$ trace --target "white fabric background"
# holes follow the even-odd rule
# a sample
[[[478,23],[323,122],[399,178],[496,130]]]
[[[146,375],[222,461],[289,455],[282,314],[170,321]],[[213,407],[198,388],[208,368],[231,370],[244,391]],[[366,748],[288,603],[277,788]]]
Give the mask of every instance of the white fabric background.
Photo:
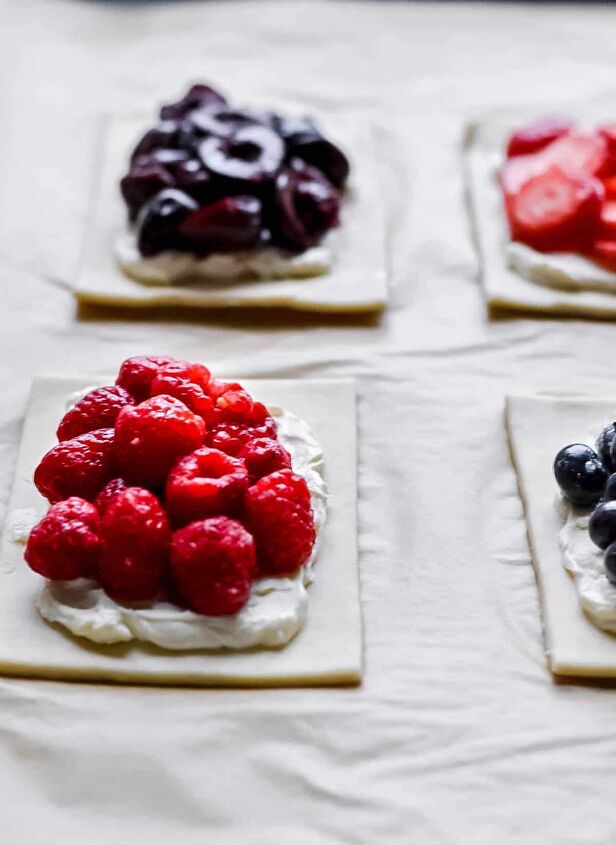
[[[616,10],[609,7],[295,2],[126,4],[80,0],[2,0],[0,36],[0,286],[0,411],[1,499],[6,502],[30,378],[38,370],[105,372],[127,355],[158,351],[202,359],[222,373],[270,377],[355,376],[360,392],[360,552],[366,651],[365,684],[356,690],[212,691],[132,689],[0,680],[0,785],[3,841],[35,845],[52,842],[124,843],[307,843],[604,843],[616,835],[616,689],[554,684],[545,668],[536,589],[502,423],[503,395],[507,390],[560,389],[594,392],[613,390],[614,325],[580,321],[486,320],[463,198],[460,145],[465,121],[498,105],[549,108],[552,99],[593,97],[614,85]],[[390,209],[391,305],[378,321],[262,314],[146,315],[76,310],[65,284],[75,265],[86,208],[97,116],[101,109],[138,109],[180,92],[190,77],[212,79],[240,101],[270,96],[335,109],[345,103],[378,108],[389,125],[382,139],[383,177]]]

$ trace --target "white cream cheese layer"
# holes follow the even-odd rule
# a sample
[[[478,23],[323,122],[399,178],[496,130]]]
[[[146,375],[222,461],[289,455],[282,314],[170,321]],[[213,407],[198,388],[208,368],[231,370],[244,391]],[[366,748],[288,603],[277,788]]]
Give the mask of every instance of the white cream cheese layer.
[[[164,602],[143,606],[125,606],[112,601],[94,582],[83,580],[68,582],[47,582],[37,603],[40,614],[50,622],[59,623],[76,635],[100,644],[109,644],[137,639],[155,644],[165,649],[176,650],[225,648],[238,650],[255,646],[268,647],[282,646],[293,638],[302,627],[306,619],[308,603],[307,587],[312,579],[312,568],[318,552],[327,509],[327,487],[323,477],[323,456],[321,447],[310,427],[295,415],[278,408],[269,408],[278,425],[279,439],[291,455],[293,470],[306,479],[311,495],[317,538],[311,558],[293,578],[266,578],[254,582],[248,603],[237,614],[217,617],[203,616]]]
[[[598,627],[616,633],[616,587],[611,584],[606,575],[603,559],[605,554],[591,541],[588,530],[590,512],[586,509],[577,509],[558,496],[557,507],[565,519],[565,523],[559,534],[559,541],[563,556],[563,564],[573,577],[580,604],[591,619]]]
[[[190,253],[168,251],[146,258],[139,253],[134,232],[125,232],[116,240],[115,247],[117,261],[125,274],[134,280],[150,286],[165,285],[186,282],[231,282],[252,279],[271,279],[305,278],[322,275],[330,271],[332,264],[332,245],[335,240],[336,232],[330,232],[321,244],[298,254],[287,252],[271,247],[235,253],[217,253],[201,258]]]
[[[599,264],[581,255],[565,253],[543,253],[519,242],[510,242],[505,246],[508,264],[510,268],[529,281],[549,287],[565,290],[616,292],[616,274],[604,268]]]

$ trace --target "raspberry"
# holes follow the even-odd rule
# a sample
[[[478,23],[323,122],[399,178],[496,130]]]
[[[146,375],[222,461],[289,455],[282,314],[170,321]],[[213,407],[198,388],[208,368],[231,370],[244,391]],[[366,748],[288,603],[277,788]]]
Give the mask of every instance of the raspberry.
[[[106,428],[84,434],[70,440],[66,440],[53,447],[42,459],[34,473],[34,482],[40,493],[53,503],[75,495],[92,502],[113,473],[114,428]]]
[[[243,461],[227,455],[220,451],[206,447],[202,447],[191,454],[179,460],[169,475],[166,487],[166,506],[173,524],[184,525],[195,520],[217,515],[232,515],[238,511],[248,486],[248,472]]]
[[[310,502],[310,494],[305,480],[287,468],[265,476],[249,489],[245,498],[246,522],[249,529],[254,535],[260,572],[269,575],[280,576],[293,574],[308,560],[315,541],[316,535]]]
[[[206,445],[224,452],[233,456],[237,456],[241,450],[249,441],[259,438],[265,437],[273,439],[277,439],[277,427],[273,417],[267,417],[263,424],[258,426],[252,426],[239,423],[223,421],[210,426],[207,433],[205,441]]]
[[[179,399],[193,412],[208,422],[214,419],[214,405],[212,399],[207,395],[202,387],[186,378],[180,377],[169,373],[165,366],[157,375],[152,382],[151,391],[151,396],[164,394]]]
[[[93,505],[79,497],[71,497],[63,501],[52,505],[46,514],[32,530],[29,536],[25,552],[25,559],[32,570],[51,580],[70,580],[82,577],[93,577],[97,571],[99,551],[98,527],[99,523],[98,513]]]
[[[223,515],[195,522],[175,532],[171,546],[171,566],[176,585],[190,609],[201,614],[217,616],[237,613],[247,603],[256,567],[255,549],[253,538],[241,524]]]
[[[209,387],[211,379],[210,371],[204,365],[185,361],[173,360],[159,369],[159,375],[172,376],[184,379],[198,386],[204,391],[209,391]]]
[[[115,454],[118,468],[122,477],[130,483],[147,487],[158,487],[163,485],[167,475],[177,459],[199,448],[203,443],[205,432],[205,422],[193,413],[180,401],[171,396],[154,396],[137,406],[126,406],[120,413],[116,422]]]
[[[140,488],[132,487],[116,494],[108,504],[105,512],[100,521],[101,554],[100,559],[100,581],[106,592],[115,599],[128,602],[145,601],[155,597],[162,585],[169,554],[171,534],[166,516],[157,498],[150,491]]]
[[[268,411],[262,403],[255,402],[248,392],[236,383],[215,382],[210,384],[210,395],[215,401],[216,410],[220,412],[220,421],[242,423],[249,425],[262,425],[268,417]]]
[[[105,485],[96,498],[94,504],[101,516],[105,513],[108,505],[113,497],[118,493],[128,489],[127,483],[122,478],[114,478]]]
[[[280,469],[291,468],[291,457],[281,443],[274,439],[263,437],[247,441],[237,456],[245,461],[251,483]]]
[[[159,369],[175,360],[169,356],[140,356],[127,359],[121,365],[116,383],[128,391],[137,403],[149,398],[151,384]]]
[[[125,389],[117,385],[98,388],[90,392],[64,415],[57,430],[58,441],[64,441],[88,432],[103,428],[113,427],[120,410],[127,405],[133,404],[133,399]]]

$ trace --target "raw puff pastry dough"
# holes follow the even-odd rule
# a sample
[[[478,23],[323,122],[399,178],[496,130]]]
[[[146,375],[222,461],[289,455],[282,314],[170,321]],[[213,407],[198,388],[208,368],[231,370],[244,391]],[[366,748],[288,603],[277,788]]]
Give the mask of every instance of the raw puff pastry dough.
[[[565,676],[616,677],[616,637],[597,628],[585,615],[580,605],[572,579],[564,568],[558,538],[563,521],[555,506],[555,497],[558,491],[552,472],[553,460],[558,451],[569,443],[584,441],[590,431],[599,433],[606,420],[611,419],[616,408],[616,397],[610,400],[579,397],[545,396],[508,396],[506,413],[509,438],[521,495],[524,503],[528,534],[541,597],[548,663],[553,674]]]
[[[307,421],[320,439],[325,455],[325,471],[331,495],[323,543],[315,569],[315,581],[309,589],[308,621],[297,637],[281,650],[170,653],[142,644],[101,647],[85,642],[45,623],[36,611],[35,600],[42,586],[41,578],[29,570],[22,559],[24,547],[5,529],[0,554],[0,672],[14,675],[83,680],[107,680],[125,682],[235,686],[319,685],[358,682],[361,676],[362,642],[357,563],[356,495],[356,428],[354,383],[347,380],[245,380],[243,384],[263,402],[284,407]],[[33,508],[42,516],[47,507],[31,481],[35,466],[44,452],[53,445],[55,428],[64,411],[68,395],[93,383],[93,378],[42,377],[35,380],[25,422],[7,521],[16,509]]]
[[[364,114],[350,117],[330,116],[323,121],[332,137],[340,142],[350,158],[352,170],[342,212],[342,225],[335,233],[331,271],[323,275],[306,278],[209,283],[147,286],[128,278],[117,265],[116,238],[125,230],[126,212],[117,184],[127,167],[130,151],[140,136],[152,121],[134,117],[117,117],[106,120],[101,137],[100,169],[94,193],[92,212],[86,226],[82,263],[75,288],[75,294],[80,301],[97,304],[132,307],[177,306],[213,308],[244,307],[285,307],[301,310],[325,312],[363,312],[383,309],[386,299],[385,214],[377,176],[373,126]]]
[[[518,114],[480,121],[468,127],[465,142],[465,165],[468,201],[481,262],[481,274],[484,296],[487,306],[495,310],[501,309],[554,314],[587,316],[606,319],[616,319],[616,294],[584,290],[568,290],[553,288],[530,281],[509,267],[505,250],[509,237],[500,189],[496,180],[496,173],[503,160],[503,150],[512,131],[539,115]],[[613,105],[604,111],[597,109],[589,115],[576,107],[575,114],[580,115],[579,122],[588,122],[591,126],[615,118]]]

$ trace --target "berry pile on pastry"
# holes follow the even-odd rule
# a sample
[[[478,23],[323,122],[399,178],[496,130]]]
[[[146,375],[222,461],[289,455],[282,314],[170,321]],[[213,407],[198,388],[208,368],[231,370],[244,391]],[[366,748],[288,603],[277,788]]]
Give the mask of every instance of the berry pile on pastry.
[[[136,608],[167,607],[205,617],[237,617],[251,600],[259,608],[255,585],[271,579],[304,581],[301,574],[312,561],[324,506],[323,484],[312,463],[290,454],[281,441],[283,424],[293,429],[287,443],[304,440],[310,448],[316,441],[305,423],[279,409],[269,410],[238,384],[213,379],[205,366],[160,356],[130,358],[122,364],[115,385],[93,389],[68,410],[56,429],[59,442],[42,458],[34,474],[35,486],[51,505],[45,516],[31,531],[24,556],[30,568],[52,582],[70,582],[104,594],[108,604]],[[115,636],[100,633],[90,638],[109,643]],[[165,643],[165,637],[150,640],[178,648],[195,646]],[[269,644],[285,642],[281,634]],[[217,644],[234,647],[233,641]]]
[[[287,118],[276,113],[251,111],[230,106],[223,96],[207,85],[194,85],[181,100],[161,107],[159,122],[145,133],[132,152],[129,168],[120,185],[141,256],[147,258],[170,251],[204,258],[213,254],[237,253],[274,247],[291,252],[301,252],[320,243],[324,236],[338,224],[342,194],[349,172],[349,164],[343,152],[320,132],[312,120],[304,118]]]
[[[616,125],[607,125],[594,129],[579,128],[568,120],[546,119],[522,128],[510,136],[506,152],[507,159],[499,174],[511,239],[543,253],[572,253],[585,256],[612,269],[616,269]]]

